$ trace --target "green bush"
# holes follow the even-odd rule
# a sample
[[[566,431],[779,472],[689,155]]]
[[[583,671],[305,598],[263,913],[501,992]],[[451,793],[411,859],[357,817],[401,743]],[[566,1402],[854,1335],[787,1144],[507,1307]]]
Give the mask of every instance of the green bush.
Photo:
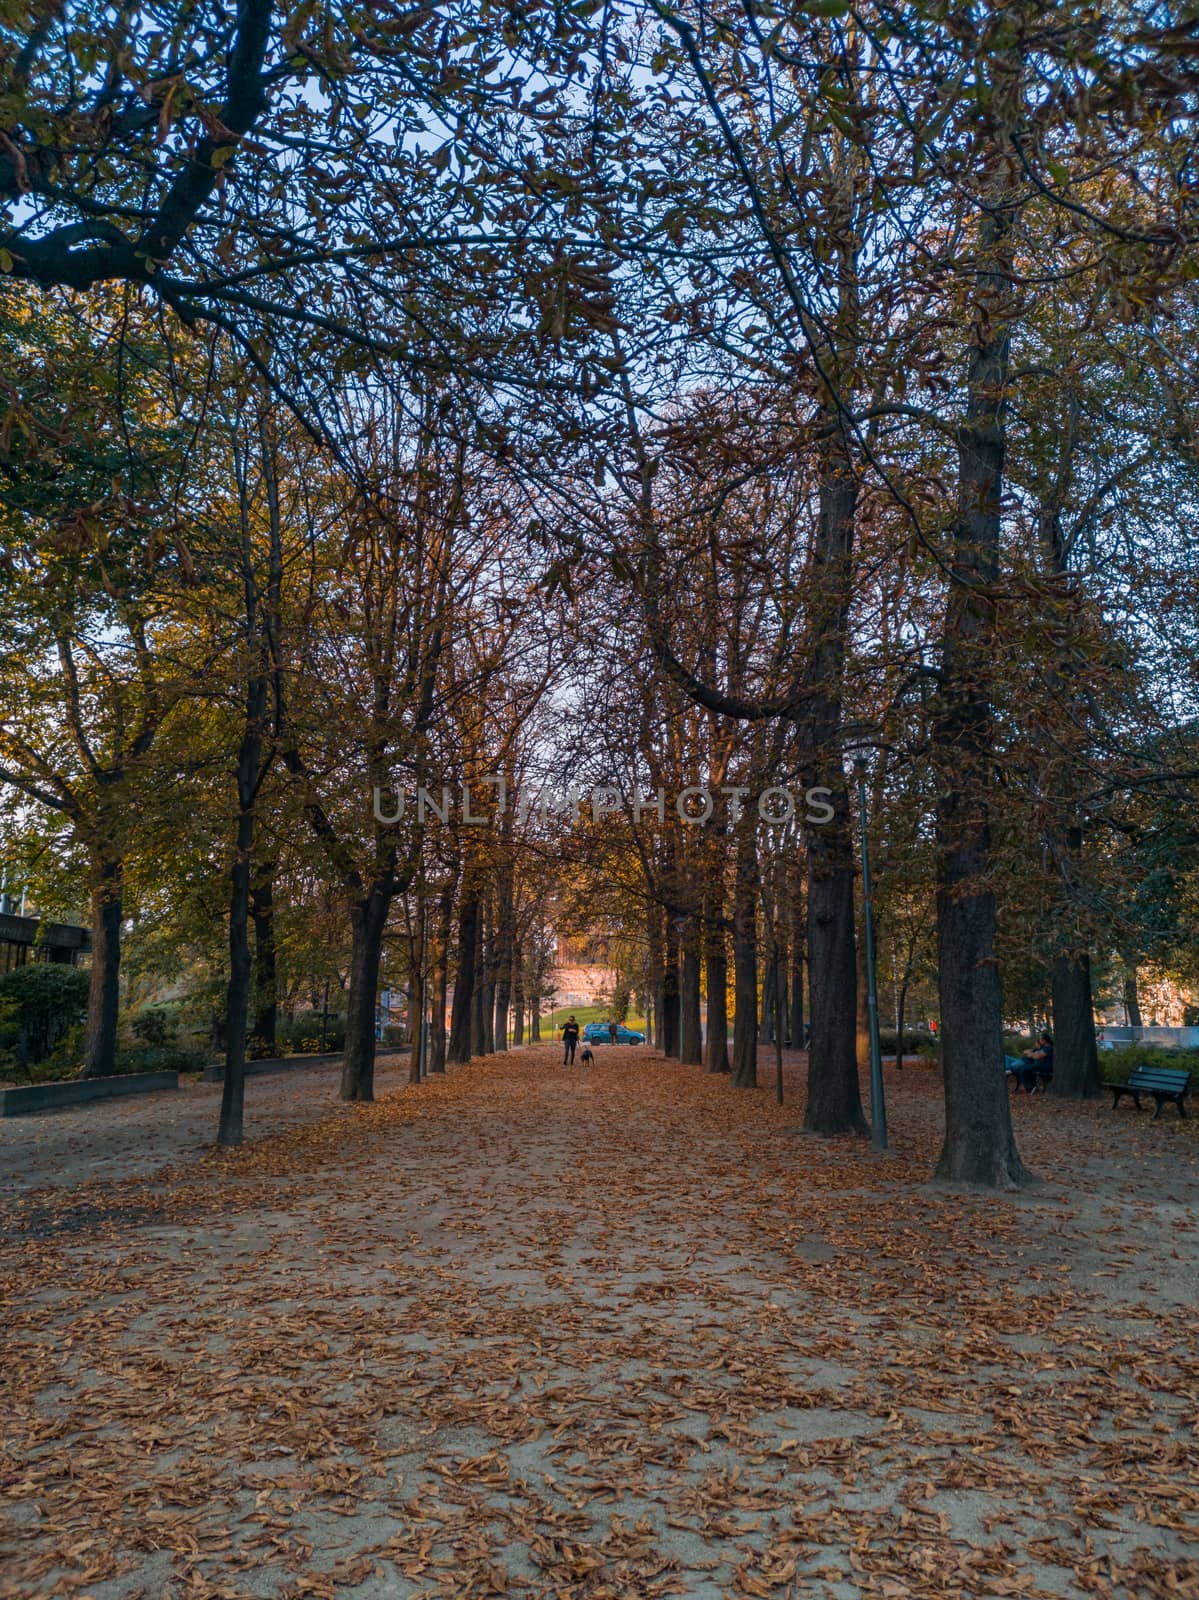
[[[11,1051],[18,1066],[23,1067],[43,1061],[50,1056],[67,1031],[79,1022],[81,1013],[86,1009],[89,985],[89,972],[69,965],[46,962],[33,962],[17,968],[0,977],[0,1003],[9,1002],[0,1016],[0,1051]]]
[[[18,1064],[15,1048],[17,1032],[16,1023],[19,1008],[15,999],[4,995],[0,1000],[0,1078],[10,1079],[18,1073]]]
[[[1025,1051],[1033,1048],[1039,1042],[1037,1037],[1033,1035],[1010,1033],[1006,1033],[1003,1042],[1005,1054],[1013,1057],[1022,1055]]]
[[[394,1048],[408,1045],[408,1034],[405,1026],[389,1024],[384,1027],[384,1044]]]
[[[1177,1068],[1188,1070],[1199,1079],[1199,1050],[1174,1048],[1146,1043],[1132,1043],[1109,1050],[1099,1050],[1099,1060],[1101,1075],[1106,1082],[1124,1083],[1136,1068],[1142,1066]]]
[[[181,1022],[178,1005],[170,1004],[146,1005],[131,1018],[130,1029],[138,1043],[151,1046],[164,1046],[176,1040],[180,1032]]]
[[[276,1030],[280,1052],[318,1053],[321,1048],[321,1015],[315,1012],[304,1012],[291,1021],[281,1022]],[[325,1049],[331,1052],[344,1049],[345,1037],[345,1020],[337,1015],[329,1014],[325,1031]]]
[[[905,1057],[919,1054],[923,1046],[933,1046],[935,1051],[935,1041],[925,1028],[905,1027],[903,1035]],[[898,1030],[891,1028],[880,1028],[880,1038],[882,1053],[886,1055],[895,1055],[898,1045]]]
[[[162,1045],[139,1044],[117,1052],[114,1071],[118,1075],[174,1070],[181,1073],[200,1073],[208,1066],[211,1052],[200,1046],[171,1042]]]
[[[59,1080],[76,1077],[80,1071],[85,1047],[86,1025],[82,1021],[69,1027],[59,1041],[45,1065],[49,1070],[43,1076],[47,1079]]]

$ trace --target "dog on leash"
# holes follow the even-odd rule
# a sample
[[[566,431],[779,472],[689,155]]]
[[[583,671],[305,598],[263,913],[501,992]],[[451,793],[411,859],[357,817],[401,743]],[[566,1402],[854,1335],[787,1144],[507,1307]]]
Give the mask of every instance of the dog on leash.
[[[584,1047],[580,1056],[580,1065],[585,1066],[594,1064],[594,1055],[590,1047]]]

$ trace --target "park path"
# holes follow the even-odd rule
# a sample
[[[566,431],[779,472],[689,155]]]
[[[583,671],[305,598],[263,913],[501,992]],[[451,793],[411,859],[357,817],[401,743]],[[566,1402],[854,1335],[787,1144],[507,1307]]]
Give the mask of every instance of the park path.
[[[790,1060],[786,1106],[637,1049],[602,1049],[595,1068],[566,1073],[549,1046],[486,1060],[415,1090],[384,1073],[382,1099],[362,1108],[336,1103],[336,1077],[319,1069],[249,1084],[250,1146],[222,1156],[201,1147],[216,1098],[199,1088],[156,1102],[174,1132],[156,1134],[149,1101],[9,1123],[0,1142],[4,1424],[0,1447],[0,1596],[140,1597],[336,1596],[626,1600],[782,1597],[1199,1596],[1199,1348],[1197,1342],[1199,1152],[1194,1125],[1024,1098],[1014,1106],[1022,1152],[1050,1181],[1022,1196],[979,1196],[927,1185],[939,1135],[938,1083],[926,1068],[887,1077],[897,1155],[878,1158],[859,1142],[798,1138],[800,1061]]]

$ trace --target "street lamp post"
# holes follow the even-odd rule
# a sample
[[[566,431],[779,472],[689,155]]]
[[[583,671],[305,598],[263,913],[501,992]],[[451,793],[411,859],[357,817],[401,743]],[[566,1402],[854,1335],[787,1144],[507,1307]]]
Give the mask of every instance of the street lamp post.
[[[864,934],[866,943],[867,999],[870,1060],[872,1143],[876,1150],[887,1150],[888,1141],[879,1026],[868,830],[868,821],[865,760],[859,756],[855,760],[859,796],[864,922]]]

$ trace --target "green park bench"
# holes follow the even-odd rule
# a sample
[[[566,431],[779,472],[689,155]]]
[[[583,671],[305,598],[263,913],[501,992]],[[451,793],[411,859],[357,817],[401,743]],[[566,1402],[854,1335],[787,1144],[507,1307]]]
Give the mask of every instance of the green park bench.
[[[1126,1082],[1108,1084],[1113,1093],[1113,1109],[1117,1108],[1122,1096],[1131,1095],[1138,1110],[1141,1109],[1141,1094],[1151,1094],[1155,1101],[1154,1120],[1160,1113],[1165,1101],[1176,1103],[1180,1116],[1185,1116],[1184,1099],[1190,1084],[1191,1073],[1184,1069],[1142,1065],[1135,1068]]]

